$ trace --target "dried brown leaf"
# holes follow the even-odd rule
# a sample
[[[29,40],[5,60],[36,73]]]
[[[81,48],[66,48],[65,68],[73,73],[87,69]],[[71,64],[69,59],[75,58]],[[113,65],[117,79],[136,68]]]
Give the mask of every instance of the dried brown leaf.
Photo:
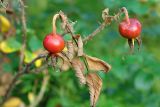
[[[95,106],[100,94],[102,86],[102,81],[100,77],[95,73],[91,73],[89,74],[88,74],[86,78],[88,87],[89,87],[90,97],[90,101],[91,107],[95,107]]]
[[[80,58],[74,58],[72,61],[72,66],[73,68],[76,72],[76,76],[77,76],[79,80],[81,85],[84,84],[86,84],[86,79],[84,75],[85,66],[83,62],[81,62]]]
[[[66,54],[70,61],[74,58],[75,54],[74,47],[74,45],[72,41],[68,41],[67,44],[67,48],[68,50]]]
[[[63,55],[65,54],[59,53],[56,55],[58,56],[58,60],[57,64],[58,68],[60,68],[61,71],[66,71],[70,68],[71,64],[67,57],[68,56]]]
[[[84,54],[84,58],[85,57],[88,64],[88,69],[90,70],[97,71],[101,71],[108,72],[111,68],[111,66],[107,63],[102,60],[98,59],[99,58],[89,56]]]
[[[70,63],[69,62],[65,60],[60,58],[60,60],[59,58],[57,63],[58,69],[59,67],[61,71],[67,71],[70,67]]]
[[[80,56],[84,55],[83,54],[83,43],[82,39],[80,35],[77,35],[78,45],[78,51],[77,55]]]

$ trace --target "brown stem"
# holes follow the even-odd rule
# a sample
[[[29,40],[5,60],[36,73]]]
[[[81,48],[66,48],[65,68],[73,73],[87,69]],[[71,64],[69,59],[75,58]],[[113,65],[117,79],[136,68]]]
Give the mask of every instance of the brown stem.
[[[53,25],[52,24],[53,30],[53,35],[56,35],[56,21],[58,17],[59,19],[59,14],[55,14],[53,17],[52,23]]]
[[[4,104],[3,103],[7,100],[10,95],[10,94],[14,87],[18,79],[25,74],[28,73],[29,70],[32,64],[39,59],[47,57],[45,56],[47,55],[43,54],[38,56],[25,66],[23,70],[18,72],[14,77],[12,81],[9,86],[9,87],[6,92],[2,100],[2,102],[0,102],[0,106]]]
[[[105,17],[103,24],[102,22],[101,25],[99,27],[90,34],[83,39],[84,44],[85,43],[90,40],[100,32],[108,25],[114,20],[117,20],[122,13],[124,13],[123,9],[124,10],[125,10],[126,13],[127,11],[126,15],[128,15],[127,9],[124,7],[120,9],[122,10],[118,12],[118,13],[113,16],[109,16],[109,15]]]
[[[22,47],[20,51],[20,59],[19,66],[19,70],[23,69],[22,68],[24,57],[24,53],[26,46],[26,41],[27,37],[26,37],[27,35],[26,31],[27,32],[26,20],[25,15],[25,6],[23,0],[19,0],[20,5],[21,9],[21,17],[22,29],[23,37],[22,35],[23,40],[22,43]]]
[[[130,24],[128,12],[126,8],[124,7],[123,6],[121,10],[125,15],[125,20],[126,20],[128,24]]]

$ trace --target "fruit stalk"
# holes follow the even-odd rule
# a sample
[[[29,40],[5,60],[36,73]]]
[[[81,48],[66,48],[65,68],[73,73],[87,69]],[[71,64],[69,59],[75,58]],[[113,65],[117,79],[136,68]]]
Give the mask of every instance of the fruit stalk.
[[[55,14],[53,17],[52,23],[53,31],[53,35],[56,35],[56,23],[57,17],[58,19],[60,15],[59,14]]]
[[[121,11],[122,9],[122,11],[125,15],[125,20],[126,20],[128,24],[130,24],[128,12],[126,8],[124,7],[122,7]]]

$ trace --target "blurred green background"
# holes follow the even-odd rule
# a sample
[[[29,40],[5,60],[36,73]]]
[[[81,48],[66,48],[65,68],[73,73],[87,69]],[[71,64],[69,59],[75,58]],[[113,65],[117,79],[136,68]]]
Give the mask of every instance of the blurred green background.
[[[94,38],[85,45],[85,53],[102,59],[112,65],[111,71],[107,74],[99,71],[99,74],[103,80],[103,86],[101,94],[97,103],[97,107],[160,107],[160,0],[26,0],[26,4],[27,31],[27,50],[31,53],[43,48],[42,41],[46,34],[52,31],[52,18],[55,13],[61,10],[73,21],[78,21],[75,25],[75,33],[80,34],[84,37],[89,34],[98,27],[100,21],[102,22],[101,14],[102,10],[106,8],[110,8],[110,14],[113,15],[118,12],[120,8],[125,6],[128,10],[130,17],[135,17],[139,19],[142,24],[142,31],[141,35],[143,43],[139,52],[137,44],[135,48],[135,53],[132,55],[128,55],[129,48],[127,42],[127,40],[121,37],[118,32],[118,27],[119,21],[113,22]],[[50,74],[50,78],[48,86],[43,99],[38,107],[89,107],[89,93],[87,87],[80,87],[78,80],[75,76],[74,72],[69,72],[73,70],[66,72],[57,72],[51,68],[48,68]],[[39,92],[42,81],[43,75],[41,74],[30,74],[22,77],[19,84],[17,84],[13,91],[12,95],[21,98],[27,105],[29,102],[27,96],[29,92],[33,92],[35,95]],[[9,72],[13,74],[17,72],[19,62],[19,55],[15,52],[5,55],[1,55],[1,57],[6,57],[10,59],[10,62],[5,62],[1,64],[1,68],[3,72]],[[17,30],[15,38],[17,41],[21,41],[21,35],[20,31],[21,25],[16,25]],[[17,0],[15,0],[13,4],[16,11],[19,11],[17,7]],[[62,33],[60,26],[57,32]],[[124,16],[121,16],[121,21]]]

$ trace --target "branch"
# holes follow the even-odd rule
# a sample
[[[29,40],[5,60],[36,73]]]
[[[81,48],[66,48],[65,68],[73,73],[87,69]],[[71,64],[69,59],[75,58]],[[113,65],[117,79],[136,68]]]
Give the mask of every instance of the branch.
[[[46,54],[42,54],[38,56],[25,66],[23,70],[18,72],[14,77],[7,90],[2,100],[2,102],[0,102],[0,105],[4,105],[2,104],[7,100],[10,95],[10,94],[14,87],[18,79],[22,76],[27,73],[29,73],[29,72],[31,65],[33,65],[36,60],[37,62],[37,60],[42,58],[46,58],[47,55]]]
[[[44,78],[42,83],[40,91],[38,95],[35,99],[31,104],[29,107],[37,107],[37,106],[40,102],[42,99],[46,90],[47,85],[49,81],[49,76],[46,71],[45,73],[44,71],[45,75],[44,73]]]
[[[26,34],[27,30],[26,22],[25,13],[25,6],[23,0],[19,0],[20,5],[21,9],[21,16],[22,30],[23,35],[22,38],[23,38],[22,47],[20,53],[20,57],[19,70],[23,69],[22,68],[24,57],[24,53],[26,46],[26,41],[27,37],[26,39],[27,33]]]
[[[85,43],[90,40],[100,32],[108,25],[113,21],[116,20],[118,20],[121,14],[126,12],[127,10],[125,7],[122,7],[118,13],[113,16],[110,16],[109,13],[109,9],[108,8],[104,10],[103,9],[102,16],[103,20],[104,20],[102,24],[100,24],[100,26],[94,31],[83,39],[84,44]],[[124,11],[125,9],[126,11]]]

